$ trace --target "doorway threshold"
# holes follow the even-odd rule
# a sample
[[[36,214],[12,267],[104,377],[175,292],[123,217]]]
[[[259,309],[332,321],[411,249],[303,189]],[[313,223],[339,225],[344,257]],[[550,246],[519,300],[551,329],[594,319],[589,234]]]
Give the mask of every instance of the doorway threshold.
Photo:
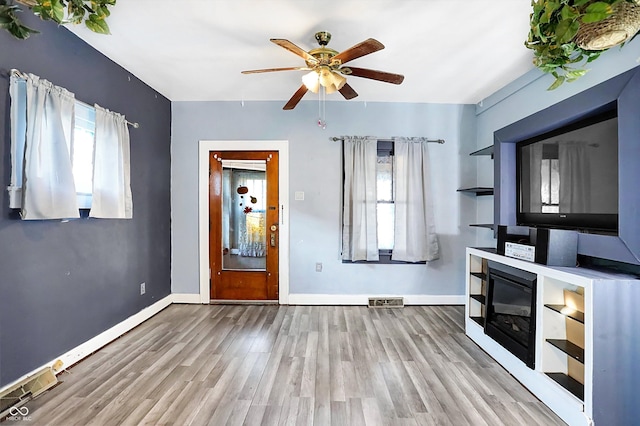
[[[279,304],[279,300],[238,300],[216,299],[210,300],[210,304],[227,304],[232,305],[230,304],[237,305],[275,305]]]

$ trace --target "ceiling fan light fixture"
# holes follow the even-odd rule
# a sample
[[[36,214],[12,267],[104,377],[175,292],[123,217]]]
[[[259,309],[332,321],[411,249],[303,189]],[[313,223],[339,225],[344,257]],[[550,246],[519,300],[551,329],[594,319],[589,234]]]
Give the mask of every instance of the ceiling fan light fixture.
[[[330,94],[335,93],[338,89],[332,84],[328,86],[323,86],[326,94]]]
[[[318,71],[319,77],[319,83],[326,89],[326,93],[329,94],[333,93],[341,89],[346,83],[346,78],[338,73],[334,72],[328,67],[323,67]]]
[[[346,83],[347,79],[342,75],[336,72],[332,72],[331,74],[333,82],[333,84],[336,88],[338,90],[342,89],[342,88]]]
[[[309,90],[314,93],[318,93],[320,84],[319,80],[319,76],[316,71],[312,71],[302,76],[302,81],[305,86]]]
[[[333,86],[333,80],[331,76],[331,72],[329,68],[325,67],[321,67],[318,72],[319,76],[319,81],[322,86],[326,88],[329,88],[332,84]]]

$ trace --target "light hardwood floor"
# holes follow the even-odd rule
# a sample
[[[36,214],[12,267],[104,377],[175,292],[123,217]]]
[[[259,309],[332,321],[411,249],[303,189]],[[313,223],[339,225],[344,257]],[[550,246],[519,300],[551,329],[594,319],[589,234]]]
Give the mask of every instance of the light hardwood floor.
[[[154,317],[59,376],[63,383],[27,404],[30,417],[29,425],[261,425],[562,425],[561,420],[463,334],[463,307],[443,306],[408,307],[396,309],[370,309],[365,307],[208,305],[172,305]]]

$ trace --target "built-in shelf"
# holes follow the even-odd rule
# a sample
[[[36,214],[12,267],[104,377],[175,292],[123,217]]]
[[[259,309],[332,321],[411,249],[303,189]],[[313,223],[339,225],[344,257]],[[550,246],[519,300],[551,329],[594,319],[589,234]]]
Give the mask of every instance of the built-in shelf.
[[[470,188],[463,188],[456,190],[459,192],[463,192],[472,193],[478,196],[493,195],[493,193],[494,189],[489,187],[472,187]]]
[[[477,256],[472,256],[471,263],[468,270],[469,276],[468,282],[470,283],[467,294],[470,300],[476,301],[471,304],[468,300],[466,304],[470,308],[466,310],[466,315],[468,315],[468,319],[474,322],[484,329],[485,322],[486,308],[487,272],[486,274],[487,266],[486,261]]]
[[[584,349],[567,340],[561,339],[546,339],[546,341],[566,354],[572,358],[580,362],[580,363],[584,363]]]
[[[486,274],[483,272],[471,272],[470,274],[482,280],[486,280]]]
[[[569,308],[564,305],[558,304],[545,304],[545,308],[546,307],[561,314],[573,319],[581,323],[584,323],[584,313]]]
[[[474,250],[478,250],[489,254],[497,254],[497,249],[494,247],[473,247]]]
[[[494,224],[470,224],[469,226],[473,227],[477,227],[490,229],[493,230],[494,228]]]
[[[485,322],[485,318],[483,317],[470,317],[471,321],[472,320],[482,327],[484,327]]]
[[[475,156],[491,156],[492,159],[494,155],[494,146],[492,145],[473,152],[468,155]]]
[[[484,295],[480,294],[471,294],[470,297],[475,300],[481,303],[481,304],[485,304],[486,298]]]
[[[584,399],[584,387],[581,383],[574,379],[563,373],[544,373],[548,376],[583,402]]]
[[[495,189],[486,187],[474,187],[470,188],[458,189],[459,192],[463,192],[472,193],[478,196],[484,196],[493,195]],[[491,145],[484,148],[475,151],[470,153],[469,156],[490,156],[492,160],[494,157],[494,147],[495,146]],[[468,226],[490,229],[494,229],[494,224],[471,224]]]

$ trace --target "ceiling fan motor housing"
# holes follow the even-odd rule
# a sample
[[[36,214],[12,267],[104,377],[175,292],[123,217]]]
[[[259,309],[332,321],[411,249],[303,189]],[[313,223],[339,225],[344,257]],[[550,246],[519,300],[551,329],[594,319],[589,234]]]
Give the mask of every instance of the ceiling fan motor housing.
[[[329,32],[325,31],[320,31],[322,32],[318,32],[315,34],[315,38],[320,45],[322,46],[326,46],[329,42],[331,39],[331,35]]]

